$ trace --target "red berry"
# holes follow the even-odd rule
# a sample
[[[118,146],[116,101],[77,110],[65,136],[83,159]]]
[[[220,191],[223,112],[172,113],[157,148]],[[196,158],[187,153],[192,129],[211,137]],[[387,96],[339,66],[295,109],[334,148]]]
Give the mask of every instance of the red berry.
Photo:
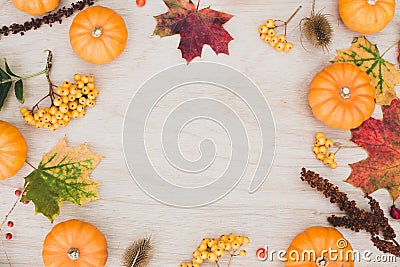
[[[142,7],[146,4],[146,0],[136,0],[136,3],[138,7]]]
[[[11,221],[8,221],[7,225],[9,226],[7,227],[13,227],[14,225],[15,224]]]
[[[14,236],[10,233],[6,233],[5,237],[7,241],[8,240],[11,240],[13,237]]]
[[[29,201],[22,201],[23,204],[29,204]]]
[[[22,193],[22,191],[17,189],[18,190],[15,190],[14,194],[16,195],[14,196],[20,197]]]
[[[395,205],[392,205],[390,210],[390,214],[393,219],[400,219],[400,210],[398,208],[397,209]]]

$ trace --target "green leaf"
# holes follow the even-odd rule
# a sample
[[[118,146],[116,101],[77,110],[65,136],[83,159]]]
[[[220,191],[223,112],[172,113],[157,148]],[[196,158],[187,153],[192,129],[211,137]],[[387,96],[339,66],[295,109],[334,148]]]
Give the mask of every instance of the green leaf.
[[[13,73],[8,64],[6,59],[4,59],[6,72],[10,75],[16,77],[21,78],[21,76],[19,76]]]
[[[37,169],[25,177],[25,190],[21,201],[32,201],[35,206],[35,213],[41,213],[48,218],[52,223],[59,214],[61,206],[64,201],[70,202],[80,206],[85,203],[99,198],[97,189],[98,183],[94,182],[90,179],[90,175],[103,157],[94,153],[87,148],[86,144],[76,147],[67,147],[66,138],[63,138],[49,153],[44,155]]]
[[[23,83],[22,79],[21,79],[17,81],[14,86],[15,91],[15,95],[18,101],[22,104],[24,103],[24,98]]]
[[[0,112],[2,108],[7,97],[12,84],[12,81],[6,82],[3,81],[10,80],[11,78],[4,70],[0,68]]]
[[[376,96],[375,103],[383,105],[390,105],[392,100],[397,98],[395,86],[400,84],[400,73],[396,66],[382,58],[377,46],[378,45],[372,44],[365,36],[354,38],[350,48],[339,50],[337,51],[337,55],[332,62],[347,62],[356,65],[370,76],[371,84],[376,89]]]

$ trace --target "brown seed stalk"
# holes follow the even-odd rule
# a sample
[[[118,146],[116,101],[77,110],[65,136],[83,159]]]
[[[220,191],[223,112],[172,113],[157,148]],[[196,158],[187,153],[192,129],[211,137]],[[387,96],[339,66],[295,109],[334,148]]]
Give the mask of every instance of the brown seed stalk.
[[[318,174],[302,167],[300,179],[308,183],[310,187],[314,188],[323,193],[326,198],[330,199],[330,203],[336,203],[341,211],[345,211],[346,215],[342,216],[333,215],[327,218],[328,222],[335,227],[344,227],[356,232],[363,230],[369,233],[374,246],[378,248],[381,252],[390,253],[398,257],[400,256],[400,244],[395,240],[396,236],[394,229],[390,226],[389,221],[385,216],[383,211],[380,207],[379,203],[373,198],[367,194],[365,196],[370,207],[370,211],[359,208],[354,200],[349,200],[348,195],[340,191],[338,187],[329,182],[328,180],[323,178]]]

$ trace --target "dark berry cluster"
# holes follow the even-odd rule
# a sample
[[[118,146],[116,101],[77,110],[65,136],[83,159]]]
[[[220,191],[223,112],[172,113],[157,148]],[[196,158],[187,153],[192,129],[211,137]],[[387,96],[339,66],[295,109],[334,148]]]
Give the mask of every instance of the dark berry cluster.
[[[369,200],[370,212],[359,208],[354,200],[349,200],[348,196],[337,187],[316,173],[302,168],[300,180],[307,182],[312,187],[323,193],[326,198],[329,198],[331,203],[336,203],[340,209],[347,214],[344,216],[339,216],[333,215],[328,218],[329,223],[336,227],[344,227],[356,232],[363,230],[371,234],[371,240],[376,247],[383,252],[392,254],[396,256],[400,256],[400,246],[395,239],[396,235],[393,229],[389,224],[389,222],[379,204],[374,198],[366,194],[365,197]]]
[[[37,18],[32,18],[28,21],[22,24],[14,23],[8,26],[2,26],[0,29],[0,35],[7,36],[10,34],[19,34],[24,35],[24,33],[32,29],[35,30],[39,28],[44,24],[51,26],[55,23],[62,23],[62,19],[69,17],[77,11],[83,10],[86,6],[90,6],[94,4],[94,0],[82,0],[71,4],[71,7],[67,8],[68,7],[63,7],[54,12],[49,13],[43,17]]]

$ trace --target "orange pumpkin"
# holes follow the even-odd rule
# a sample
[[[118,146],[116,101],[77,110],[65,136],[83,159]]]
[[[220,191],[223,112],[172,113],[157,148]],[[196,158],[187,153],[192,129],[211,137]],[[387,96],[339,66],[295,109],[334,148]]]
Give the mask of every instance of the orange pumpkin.
[[[25,162],[27,155],[27,146],[26,142],[24,138],[18,129],[14,126],[4,121],[0,121],[0,180],[4,180],[13,176],[21,169]]]
[[[100,6],[93,6],[79,13],[74,19],[69,31],[71,45],[73,49],[82,59],[95,64],[104,64],[111,61],[122,53],[126,45],[128,34],[126,26],[123,18],[111,9]]]
[[[297,235],[292,242],[286,253],[286,267],[323,267],[327,266],[332,267],[354,267],[354,257],[352,247],[339,231],[334,228],[315,226],[307,229],[303,232]]]
[[[102,267],[106,264],[108,256],[106,239],[102,233],[93,225],[89,223],[77,220],[69,220],[58,224],[49,232],[44,241],[42,254],[44,265],[47,267]]]
[[[16,8],[24,12],[34,16],[38,16],[48,12],[52,11],[57,8],[59,4],[59,0],[12,0],[13,3]]]
[[[349,63],[335,63],[325,68],[315,76],[311,83],[308,96],[309,104],[315,117],[331,127],[347,130],[355,128],[359,126],[372,115],[375,107],[375,91],[370,82],[369,76],[358,67]]]
[[[339,0],[339,10],[340,16],[345,25],[350,29],[354,31],[358,32],[362,34],[370,34],[378,32],[385,28],[387,24],[391,21],[394,16],[395,10],[395,0]]]

